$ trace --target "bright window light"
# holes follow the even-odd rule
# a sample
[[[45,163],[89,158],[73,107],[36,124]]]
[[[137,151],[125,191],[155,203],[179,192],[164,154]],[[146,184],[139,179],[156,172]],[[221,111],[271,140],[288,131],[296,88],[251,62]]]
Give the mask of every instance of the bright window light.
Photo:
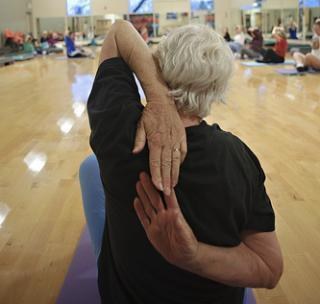
[[[91,14],[91,1],[89,0],[67,0],[67,12],[68,16],[87,16]]]

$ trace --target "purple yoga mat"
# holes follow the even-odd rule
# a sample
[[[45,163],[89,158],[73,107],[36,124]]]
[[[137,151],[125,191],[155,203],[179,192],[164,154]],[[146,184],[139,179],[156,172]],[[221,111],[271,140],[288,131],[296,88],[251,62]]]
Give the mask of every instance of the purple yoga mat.
[[[77,248],[61,290],[56,304],[99,304],[100,300],[97,283],[97,272],[96,259],[94,255],[88,230],[86,227],[83,232]]]
[[[244,302],[242,303],[247,304],[256,304],[256,301],[252,291],[252,289],[248,288],[245,291]]]
[[[97,271],[96,260],[94,256],[89,234],[88,229],[85,228],[80,239],[79,243],[65,279],[56,304],[100,304],[100,299],[97,284]],[[257,304],[251,289],[246,289],[244,300],[244,304]]]
[[[282,75],[287,75],[289,76],[311,74],[319,74],[320,72],[320,70],[316,70],[310,69],[307,71],[303,72],[299,72],[295,69],[277,69],[276,72]]]
[[[301,73],[299,72],[295,69],[279,69],[275,70],[278,71],[276,72],[282,75],[302,75],[305,73]]]

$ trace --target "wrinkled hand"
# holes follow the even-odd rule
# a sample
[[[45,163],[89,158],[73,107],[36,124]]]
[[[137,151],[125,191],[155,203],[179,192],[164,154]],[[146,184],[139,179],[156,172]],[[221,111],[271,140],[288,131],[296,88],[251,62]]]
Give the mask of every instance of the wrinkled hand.
[[[196,263],[199,244],[193,232],[187,223],[181,211],[176,198],[174,190],[172,191],[170,196],[165,196],[166,208],[158,192],[152,183],[149,177],[146,173],[140,173],[140,180],[137,184],[137,191],[139,198],[135,199],[134,204],[135,210],[149,240],[154,247],[168,262],[186,270],[190,269]]]
[[[141,119],[138,125],[133,153],[138,153],[142,151],[145,145],[147,139],[150,154],[149,159],[150,171],[154,185],[160,190],[169,195],[172,188],[176,185],[178,181],[180,165],[183,161],[187,152],[185,129],[174,104],[175,103],[162,103],[148,102],[144,110]]]

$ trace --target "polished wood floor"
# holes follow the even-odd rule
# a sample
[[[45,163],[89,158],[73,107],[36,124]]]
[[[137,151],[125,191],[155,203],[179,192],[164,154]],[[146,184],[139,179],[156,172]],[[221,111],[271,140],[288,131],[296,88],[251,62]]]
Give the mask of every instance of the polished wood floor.
[[[88,59],[66,60],[60,57],[50,56],[20,63],[0,69],[0,139],[0,303],[11,304],[54,303],[58,294],[84,225],[78,177],[79,164],[90,151],[88,143],[89,127],[83,105],[97,66],[97,60]],[[228,104],[215,105],[208,121],[215,122],[239,136],[253,149],[261,161],[267,176],[267,188],[277,214],[277,228],[285,259],[285,272],[278,287],[273,290],[255,290],[258,304],[316,304],[320,303],[320,130],[320,76],[288,77],[277,75],[274,67],[247,68],[237,65],[228,97]]]

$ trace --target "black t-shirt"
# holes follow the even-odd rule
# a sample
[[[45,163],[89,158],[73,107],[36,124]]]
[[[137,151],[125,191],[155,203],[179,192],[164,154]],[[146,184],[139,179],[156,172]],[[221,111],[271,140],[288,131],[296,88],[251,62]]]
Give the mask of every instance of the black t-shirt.
[[[158,252],[150,244],[133,208],[133,201],[136,194],[135,187],[140,171],[148,171],[148,148],[138,155],[132,154],[137,123],[143,109],[136,84],[132,72],[121,58],[113,58],[103,62],[99,67],[88,103],[88,110],[91,129],[90,144],[98,160],[106,198],[106,221],[102,248],[98,263],[99,272],[98,280],[102,303],[111,304],[210,304],[242,304],[244,289],[231,287],[206,279],[178,268],[166,262]],[[188,154],[181,168],[178,184],[175,189],[183,214],[199,241],[212,245],[230,247],[239,245],[241,241],[240,233],[247,228],[265,232],[274,230],[274,213],[264,186],[265,176],[257,158],[241,140],[230,133],[224,131],[216,124],[210,126],[204,121],[199,125],[186,128],[188,148]]]

